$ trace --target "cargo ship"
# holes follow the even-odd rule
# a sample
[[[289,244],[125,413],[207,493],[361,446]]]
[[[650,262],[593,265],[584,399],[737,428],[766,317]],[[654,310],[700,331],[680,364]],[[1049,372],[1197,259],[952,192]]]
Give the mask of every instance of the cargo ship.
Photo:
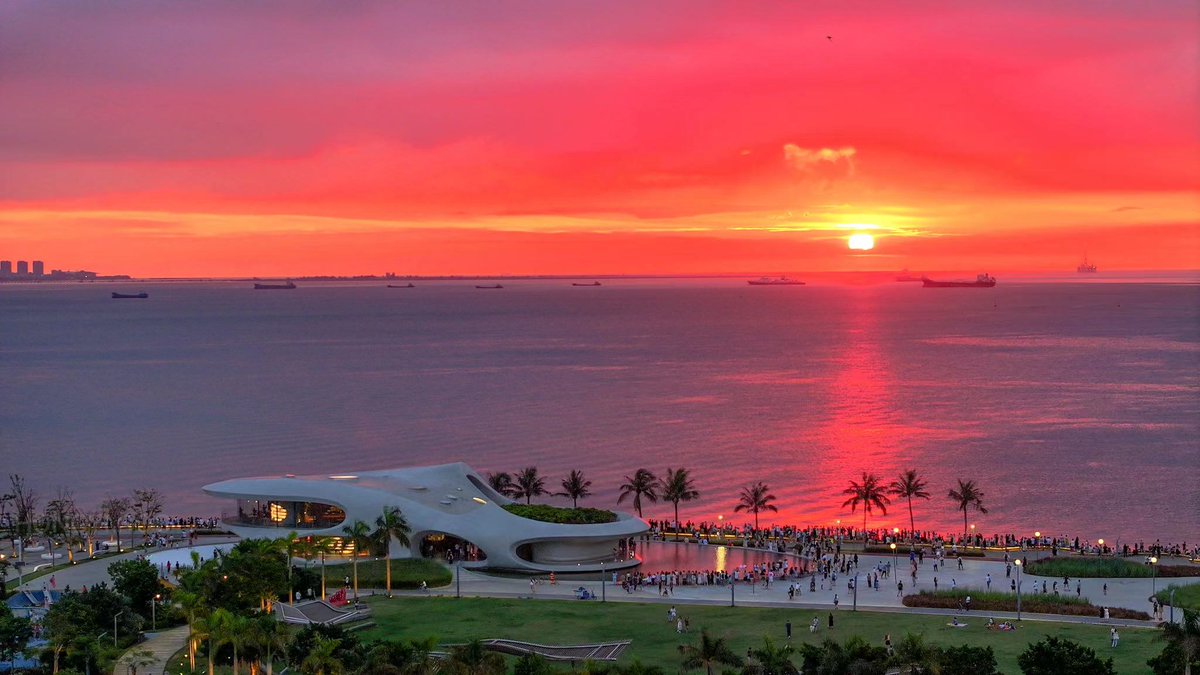
[[[295,289],[296,285],[290,280],[283,284],[274,284],[254,283],[254,289],[263,290],[274,290]]]
[[[986,274],[978,274],[976,280],[972,281],[962,280],[938,281],[930,279],[927,277],[922,277],[923,287],[930,288],[990,288],[996,286],[996,278]]]
[[[601,284],[598,280],[590,283],[572,283],[572,286],[577,287],[594,287],[601,286]]]
[[[403,285],[398,285],[388,284],[387,287],[390,288],[415,288],[414,284],[410,282],[410,283]]]
[[[805,285],[805,282],[785,277],[772,278],[764,277],[754,280],[748,280],[748,285],[759,286],[795,285]]]
[[[494,285],[476,285],[475,288],[478,289],[503,289],[504,287],[500,284],[496,284]]]
[[[112,292],[111,295],[112,299],[144,299],[148,298],[148,293],[144,292],[133,294],[127,294],[116,292]]]

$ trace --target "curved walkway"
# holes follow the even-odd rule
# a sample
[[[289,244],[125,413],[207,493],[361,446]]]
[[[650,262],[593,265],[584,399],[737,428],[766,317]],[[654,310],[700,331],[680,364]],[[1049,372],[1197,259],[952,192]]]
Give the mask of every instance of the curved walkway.
[[[153,664],[143,667],[138,671],[143,675],[162,675],[171,656],[181,649],[186,645],[189,626],[186,625],[148,635],[148,639],[144,642],[135,645],[128,650],[114,664],[113,675],[129,675],[129,669],[123,660],[125,655],[134,650],[148,650],[153,654],[156,660]]]

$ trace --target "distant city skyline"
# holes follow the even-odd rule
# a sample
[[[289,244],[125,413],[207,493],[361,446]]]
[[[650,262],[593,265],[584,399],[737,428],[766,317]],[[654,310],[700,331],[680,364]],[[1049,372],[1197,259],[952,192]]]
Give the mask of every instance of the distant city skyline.
[[[678,274],[920,269],[958,269],[996,272],[1074,270],[1085,254],[1104,271],[1200,268],[1200,30],[1200,7],[1186,0],[1133,3],[944,1],[744,4],[701,1],[562,3],[522,0],[500,4],[462,3],[237,4],[167,3],[149,5],[13,2],[0,5],[6,103],[0,110],[0,250],[37,251],[42,258],[142,276],[346,275],[381,269],[417,274]],[[853,235],[872,235],[874,248],[848,248]]]

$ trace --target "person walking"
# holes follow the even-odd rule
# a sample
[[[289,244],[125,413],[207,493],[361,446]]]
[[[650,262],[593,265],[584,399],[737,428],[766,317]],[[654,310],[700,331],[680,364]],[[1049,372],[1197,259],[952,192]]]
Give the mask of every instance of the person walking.
[[[1113,648],[1117,648],[1119,641],[1119,634],[1115,627],[1110,628],[1110,646]]]

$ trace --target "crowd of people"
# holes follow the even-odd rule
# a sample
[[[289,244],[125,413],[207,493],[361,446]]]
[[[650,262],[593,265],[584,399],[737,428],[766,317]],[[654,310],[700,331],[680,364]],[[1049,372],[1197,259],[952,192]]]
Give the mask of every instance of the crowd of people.
[[[1117,547],[1117,542],[1107,543],[1060,535],[978,534],[945,533],[927,530],[912,531],[896,528],[865,529],[866,546],[886,546],[894,542],[956,549],[981,548],[1016,550],[1050,550],[1053,554],[1060,550],[1084,554],[1133,556],[1148,555],[1200,558],[1200,543],[1147,541],[1126,542]],[[785,550],[815,542],[860,542],[864,540],[864,530],[850,525],[797,527],[774,525],[756,528],[748,524],[736,525],[723,521],[716,522],[706,521],[677,523],[673,521],[650,519],[648,538],[659,540],[681,538],[702,543],[722,543],[732,539],[744,542],[746,546],[768,550]]]

